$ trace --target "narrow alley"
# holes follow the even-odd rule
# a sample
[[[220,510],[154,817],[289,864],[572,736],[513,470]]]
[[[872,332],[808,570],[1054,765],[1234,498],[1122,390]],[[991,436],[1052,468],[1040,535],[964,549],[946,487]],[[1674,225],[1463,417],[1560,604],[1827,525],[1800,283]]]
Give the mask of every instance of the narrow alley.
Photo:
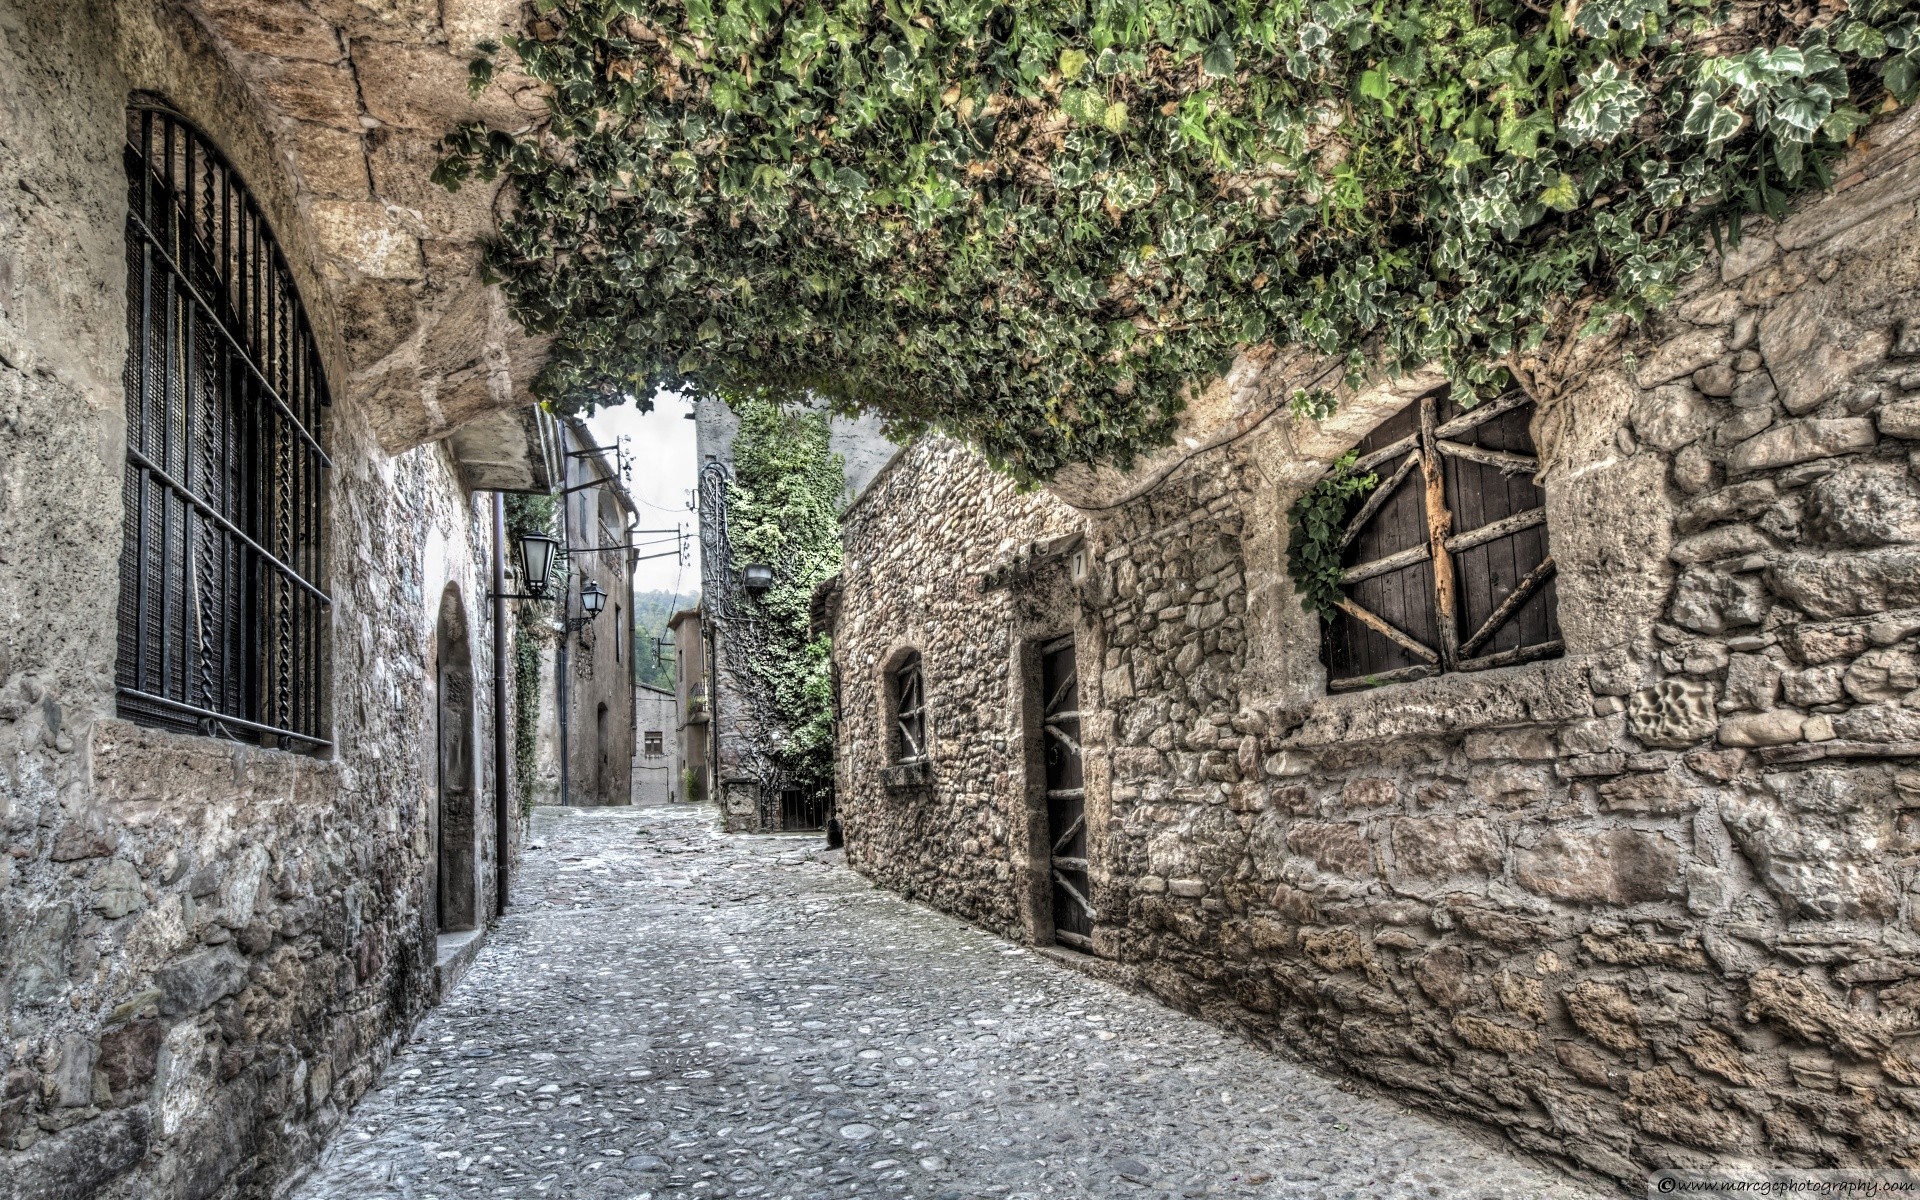
[[[469,974],[416,1032],[295,1194],[301,1200],[504,1196],[623,1200],[670,1197],[989,1196],[1583,1197],[1593,1193],[1433,1120],[1345,1092],[1320,1074],[868,885],[810,839],[722,836],[712,809],[673,807],[538,814],[517,903]]]

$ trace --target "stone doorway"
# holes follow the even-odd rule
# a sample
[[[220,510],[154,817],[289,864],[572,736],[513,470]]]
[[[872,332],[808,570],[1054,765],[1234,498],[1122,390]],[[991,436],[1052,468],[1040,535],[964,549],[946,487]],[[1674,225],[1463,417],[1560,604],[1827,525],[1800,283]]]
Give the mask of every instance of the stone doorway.
[[[477,928],[476,889],[475,777],[473,747],[474,701],[471,651],[464,609],[457,591],[449,587],[442,600],[438,632],[437,661],[437,752],[438,768],[435,877],[437,920],[439,932],[467,931]]]

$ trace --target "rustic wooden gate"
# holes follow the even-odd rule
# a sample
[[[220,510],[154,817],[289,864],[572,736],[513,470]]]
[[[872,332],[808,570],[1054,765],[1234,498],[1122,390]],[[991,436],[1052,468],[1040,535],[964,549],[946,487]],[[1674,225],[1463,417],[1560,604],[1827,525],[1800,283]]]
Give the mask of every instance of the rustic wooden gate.
[[[1528,427],[1534,406],[1520,391],[1463,411],[1445,391],[1421,397],[1360,442],[1356,470],[1376,472],[1382,481],[1350,514],[1341,543],[1344,572],[1340,613],[1325,629],[1323,652],[1331,691],[1349,690],[1449,671],[1485,669],[1559,655],[1562,648],[1543,494],[1531,478],[1538,466]]]
[[[1092,952],[1091,934],[1095,913],[1090,899],[1081,732],[1074,639],[1070,636],[1045,644],[1040,651],[1040,671],[1043,707],[1042,728],[1053,924],[1057,943],[1082,951]]]

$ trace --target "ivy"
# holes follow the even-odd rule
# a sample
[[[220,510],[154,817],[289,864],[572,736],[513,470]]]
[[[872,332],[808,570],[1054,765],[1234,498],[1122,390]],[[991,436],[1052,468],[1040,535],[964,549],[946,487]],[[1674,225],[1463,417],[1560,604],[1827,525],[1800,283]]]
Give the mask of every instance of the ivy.
[[[549,93],[546,121],[520,133],[469,125],[449,136],[440,182],[507,176],[515,192],[489,260],[521,322],[555,339],[537,390],[569,410],[648,397],[657,386],[701,394],[806,394],[887,414],[896,438],[940,426],[1030,480],[1080,460],[1126,464],[1169,436],[1184,398],[1249,345],[1270,341],[1395,369],[1438,362],[1458,384],[1499,385],[1505,359],[1562,333],[1555,314],[1636,318],[1667,301],[1713,239],[1827,181],[1829,163],[1871,115],[1911,100],[1920,86],[1919,0],[1793,0],[1399,0],[1042,0],[1015,6],[955,0],[534,0],[529,32],[502,48]],[[473,76],[484,87],[498,68],[486,54]]]
[[[512,660],[514,705],[511,730],[514,764],[522,815],[530,813],[535,801],[539,713],[544,655],[553,638],[547,624],[546,601],[517,601],[513,632]],[[518,546],[520,538],[529,532],[557,536],[558,495],[508,494],[505,498],[506,522],[509,545]]]
[[[844,462],[830,450],[828,419],[823,412],[785,406],[769,393],[727,396],[740,426],[733,448],[734,472],[727,500],[728,534],[735,566],[763,563],[774,567],[774,586],[746,602],[759,636],[750,641],[749,663],[766,687],[777,729],[766,741],[781,776],[804,786],[823,789],[831,784],[833,737],[830,639],[810,635],[810,601],[815,588],[840,570],[839,520],[845,489]]]
[[[1331,623],[1344,596],[1340,586],[1343,570],[1339,545],[1346,515],[1354,502],[1369,494],[1380,483],[1376,473],[1355,473],[1356,451],[1349,451],[1334,463],[1325,476],[1297,500],[1289,511],[1288,568],[1304,607]]]

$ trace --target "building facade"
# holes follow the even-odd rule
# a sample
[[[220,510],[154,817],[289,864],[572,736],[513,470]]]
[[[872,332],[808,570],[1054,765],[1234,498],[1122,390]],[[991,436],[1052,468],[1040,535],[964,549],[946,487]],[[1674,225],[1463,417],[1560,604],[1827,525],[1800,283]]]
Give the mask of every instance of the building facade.
[[[681,773],[674,794],[685,803],[703,803],[712,795],[709,753],[711,744],[707,647],[700,610],[690,609],[673,614],[668,627],[674,640],[676,684],[675,695],[677,717],[674,735]]]
[[[634,641],[632,578],[637,553],[631,543],[638,512],[622,481],[613,447],[599,447],[587,425],[575,417],[561,420],[567,480],[562,496],[560,532],[566,549],[567,593],[559,619],[565,626],[551,650],[559,737],[543,742],[559,756],[557,767],[542,772],[558,781],[557,803],[578,806],[625,805],[631,803],[635,741]],[[597,616],[587,613],[583,599],[589,586],[600,591],[603,608]]]
[[[519,834],[499,796],[495,489],[550,489],[550,430],[518,406],[539,356],[474,270],[490,222],[491,188],[450,196],[429,184],[435,141],[457,119],[520,120],[509,80],[475,98],[464,83],[474,44],[512,31],[518,6],[466,6],[452,16],[316,15],[301,5],[0,3],[0,684],[0,1023],[0,1172],[12,1197],[270,1196],[317,1147],[435,995],[445,940],[465,941],[498,910],[500,872]]]
[[[1908,1163],[1920,1152],[1920,1125],[1904,1098],[1920,1080],[1920,906],[1915,869],[1920,801],[1920,358],[1920,122],[1909,112],[1873,132],[1834,187],[1779,224],[1762,222],[1688,280],[1674,305],[1622,340],[1578,340],[1526,389],[1463,410],[1438,377],[1413,375],[1350,394],[1324,423],[1292,415],[1286,400],[1321,364],[1254,353],[1192,405],[1175,444],[1131,473],[1068,471],[1047,491],[1023,494],[962,445],[930,438],[905,451],[846,516],[843,576],[823,601],[839,675],[838,787],[849,862],[878,882],[1435,1109],[1471,1118],[1563,1163],[1638,1187],[1649,1169],[1773,1162],[1832,1167]],[[1290,507],[1349,450],[1380,484],[1344,507],[1330,620],[1306,608],[1287,567]]]
[[[722,399],[702,397],[693,404],[701,469],[698,499],[701,544],[702,596],[698,636],[705,639],[701,659],[707,686],[703,728],[708,743],[702,758],[710,765],[707,792],[720,807],[729,831],[770,831],[823,828],[828,809],[822,797],[796,798],[782,783],[771,750],[785,738],[766,682],[749,662],[759,634],[742,572],[748,564],[734,560],[727,535],[727,496],[734,469],[733,449],[740,421]],[[829,451],[840,458],[849,504],[898,452],[873,418],[850,419],[836,416],[829,419]]]
[[[632,803],[636,805],[658,805],[676,802],[681,798],[681,764],[679,756],[678,706],[673,692],[641,684],[635,687],[635,754],[632,767],[633,781]]]

